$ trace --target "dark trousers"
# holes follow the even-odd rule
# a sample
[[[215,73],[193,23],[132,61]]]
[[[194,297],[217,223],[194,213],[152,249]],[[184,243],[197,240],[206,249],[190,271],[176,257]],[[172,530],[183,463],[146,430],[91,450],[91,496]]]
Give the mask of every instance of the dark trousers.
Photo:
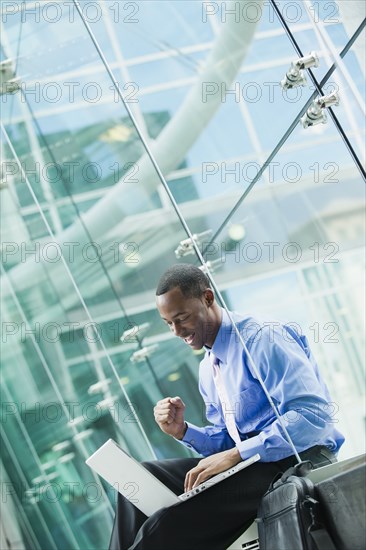
[[[296,458],[292,456],[277,462],[266,463],[258,462],[230,477],[186,502],[181,502],[167,508],[162,508],[148,518],[119,493],[116,513],[109,550],[224,550],[237,539],[254,520],[261,498],[268,488],[274,477],[296,463]],[[200,459],[188,458],[145,462],[144,466],[177,495],[182,493],[186,473],[198,463]],[[301,453],[301,459],[313,461],[314,468],[336,461],[335,456],[325,447],[317,446]]]

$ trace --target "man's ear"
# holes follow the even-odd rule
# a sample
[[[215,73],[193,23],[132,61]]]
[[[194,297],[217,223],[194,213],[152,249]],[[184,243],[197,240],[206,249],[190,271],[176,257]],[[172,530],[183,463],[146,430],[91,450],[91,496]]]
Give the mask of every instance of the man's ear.
[[[205,302],[208,307],[212,306],[212,305],[214,301],[214,294],[212,290],[212,289],[209,288],[205,290],[204,295]]]

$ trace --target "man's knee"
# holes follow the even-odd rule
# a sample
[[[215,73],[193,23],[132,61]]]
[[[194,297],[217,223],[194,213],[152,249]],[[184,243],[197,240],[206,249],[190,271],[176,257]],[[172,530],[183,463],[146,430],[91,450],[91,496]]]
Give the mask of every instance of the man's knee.
[[[199,459],[189,458],[176,458],[172,459],[166,459],[150,461],[145,461],[141,463],[143,466],[151,472],[162,469],[166,471],[180,471],[186,469],[187,471],[192,468],[198,463]]]
[[[140,464],[149,471],[154,468],[154,463],[158,462],[156,461],[145,461]]]
[[[159,460],[145,461],[140,464],[151,473],[155,474],[153,473],[160,471],[165,471],[169,472],[171,470],[175,468],[175,463],[177,462],[173,459],[169,459],[171,460]]]

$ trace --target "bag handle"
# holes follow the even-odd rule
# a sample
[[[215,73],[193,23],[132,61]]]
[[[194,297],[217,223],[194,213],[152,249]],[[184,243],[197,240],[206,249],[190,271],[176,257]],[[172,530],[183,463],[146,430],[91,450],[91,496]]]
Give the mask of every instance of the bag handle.
[[[284,482],[292,475],[299,477],[306,477],[309,473],[314,467],[312,462],[310,460],[307,460],[300,462],[293,466],[289,468],[283,473],[280,480]]]
[[[277,474],[271,483],[270,488],[274,488],[286,482],[289,477],[292,476],[302,477],[306,477],[309,473],[314,468],[313,464],[310,460],[306,460],[298,463],[293,466],[289,467],[285,472]]]

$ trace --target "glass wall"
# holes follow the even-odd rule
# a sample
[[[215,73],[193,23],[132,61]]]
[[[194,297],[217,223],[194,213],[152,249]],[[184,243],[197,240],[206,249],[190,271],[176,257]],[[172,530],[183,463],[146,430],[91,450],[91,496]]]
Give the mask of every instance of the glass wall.
[[[187,419],[201,426],[204,422],[204,405],[196,387],[200,353],[195,353],[166,329],[155,308],[155,286],[167,266],[182,261],[201,265],[198,256],[186,240],[192,235],[229,308],[291,323],[307,335],[332,395],[331,413],[346,437],[340,459],[364,452],[364,250],[365,36],[363,2],[206,2],[194,1],[72,2],[3,1],[2,6],[1,73],[1,139],[2,169],[1,190],[2,266],[1,419],[2,549],[16,543],[18,548],[107,548],[112,524],[116,494],[85,465],[85,459],[111,436],[137,460],[195,455],[162,433],[154,422],[152,410],[157,400],[169,395],[180,395],[187,404]],[[293,61],[315,51],[320,65],[307,71],[304,85],[287,89],[280,86]],[[339,93],[339,104],[327,109],[327,121],[305,128],[299,121],[319,95],[328,95]]]

